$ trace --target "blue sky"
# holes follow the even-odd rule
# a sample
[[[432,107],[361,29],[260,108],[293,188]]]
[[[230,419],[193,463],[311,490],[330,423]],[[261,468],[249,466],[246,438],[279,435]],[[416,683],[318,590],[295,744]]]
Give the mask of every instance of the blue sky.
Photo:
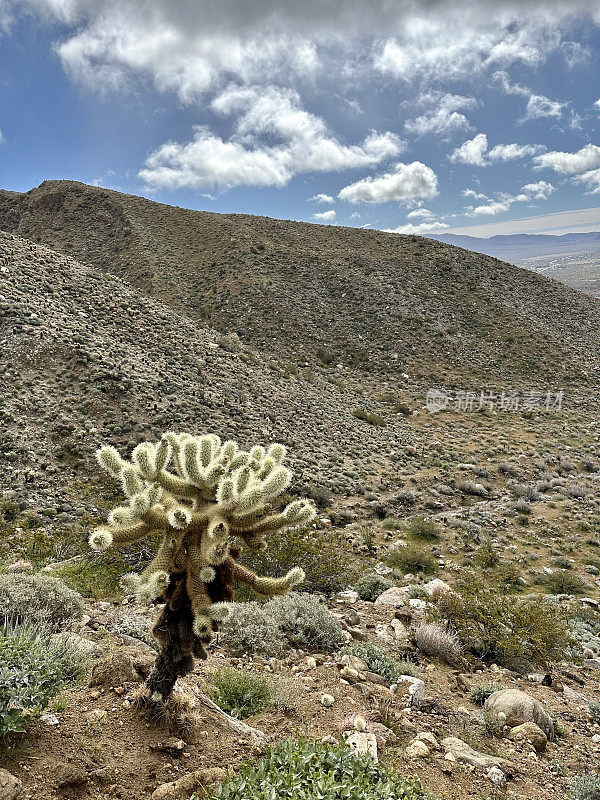
[[[600,2],[487,2],[359,0],[220,0],[0,0],[0,187],[26,191],[47,178],[72,178],[186,207],[411,232],[459,232],[486,236],[494,233],[600,231]]]

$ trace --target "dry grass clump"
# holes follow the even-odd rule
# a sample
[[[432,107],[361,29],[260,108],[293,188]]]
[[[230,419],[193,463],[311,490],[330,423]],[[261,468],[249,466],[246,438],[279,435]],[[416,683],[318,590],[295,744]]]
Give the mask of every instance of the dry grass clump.
[[[432,657],[439,658],[451,665],[456,665],[462,662],[463,654],[463,647],[456,633],[437,623],[433,622],[422,622],[415,631],[414,640],[417,647],[426,655]]]
[[[0,624],[9,620],[17,622],[43,622],[56,631],[63,629],[76,620],[81,618],[83,611],[83,602],[80,595],[66,586],[61,580],[40,574],[9,573],[0,575]]]

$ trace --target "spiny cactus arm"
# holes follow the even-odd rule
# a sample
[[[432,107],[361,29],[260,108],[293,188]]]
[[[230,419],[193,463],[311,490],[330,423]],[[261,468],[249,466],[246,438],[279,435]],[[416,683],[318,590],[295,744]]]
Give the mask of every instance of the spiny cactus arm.
[[[258,575],[252,570],[234,561],[233,569],[233,573],[232,577],[234,582],[240,582],[253,588],[254,586]]]
[[[89,542],[90,546],[95,550],[99,552],[104,551],[113,546],[118,546],[134,542],[147,536],[155,530],[153,527],[144,523],[135,528],[129,529],[114,529],[104,526],[99,527],[90,535]]]
[[[276,578],[264,576],[256,576],[253,587],[258,593],[268,597],[286,594],[295,586],[303,582],[305,577],[304,571],[299,567],[294,567],[284,576],[280,578]]]
[[[168,492],[179,499],[195,499],[199,493],[198,487],[192,485],[185,479],[165,470],[162,470],[155,475],[154,480]]]
[[[205,642],[210,640],[212,631],[212,623],[209,612],[211,601],[207,591],[205,583],[193,569],[188,569],[187,576],[186,586],[189,597],[194,618],[193,628],[195,635]]]
[[[259,536],[288,527],[307,524],[315,518],[317,512],[309,500],[300,500],[288,504],[283,512],[266,516],[255,513],[239,517],[232,516],[230,526],[234,532],[255,536]]]
[[[143,582],[147,580],[156,572],[170,572],[174,561],[181,547],[184,536],[184,532],[170,532],[164,536],[154,557],[142,572],[140,577]]]

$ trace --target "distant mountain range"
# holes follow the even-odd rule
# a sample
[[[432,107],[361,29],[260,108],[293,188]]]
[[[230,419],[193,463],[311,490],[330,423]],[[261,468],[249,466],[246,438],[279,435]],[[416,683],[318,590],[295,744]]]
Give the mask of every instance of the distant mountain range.
[[[487,238],[448,234],[433,235],[428,238],[433,238],[439,241],[498,258],[510,262],[542,256],[560,255],[600,251],[600,231],[589,233],[568,233],[563,235],[523,234],[498,235]]]

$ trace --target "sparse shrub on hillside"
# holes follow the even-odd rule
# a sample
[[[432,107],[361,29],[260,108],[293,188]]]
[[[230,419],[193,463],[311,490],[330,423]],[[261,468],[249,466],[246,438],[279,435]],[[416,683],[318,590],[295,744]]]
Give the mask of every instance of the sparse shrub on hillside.
[[[229,668],[222,668],[209,675],[209,680],[212,685],[211,695],[213,700],[227,713],[237,718],[242,719],[265,709],[271,703],[271,694],[266,679],[249,672],[236,670]]]
[[[498,464],[498,471],[503,474],[513,477],[516,477],[518,474],[518,468],[516,465],[509,462],[503,461]]]
[[[408,526],[407,531],[412,538],[425,541],[435,541],[439,539],[441,535],[441,531],[438,524],[431,520],[427,520],[421,517],[415,517],[410,522]]]
[[[457,487],[458,489],[465,494],[484,497],[488,495],[488,490],[483,484],[468,480],[458,482]]]
[[[519,513],[526,514],[530,514],[532,510],[531,504],[524,498],[519,498],[514,504],[513,509]]]
[[[343,631],[337,618],[315,597],[307,594],[294,593],[280,597],[274,598],[265,604],[278,621],[278,625],[292,646],[313,651],[328,652],[337,649],[344,640]]]
[[[393,585],[391,581],[378,575],[368,575],[362,577],[355,585],[354,587],[358,594],[360,599],[366,601],[373,602],[385,591]]]
[[[494,547],[490,538],[486,538],[477,550],[475,557],[475,563],[484,569],[489,569],[497,565],[499,561],[499,556]]]
[[[545,589],[549,594],[558,595],[562,594],[573,595],[582,595],[586,593],[588,588],[584,581],[575,575],[570,574],[568,571],[560,570],[544,576],[541,582]]]
[[[589,775],[579,776],[572,782],[567,795],[569,800],[598,800],[600,797],[600,774],[587,774]]]
[[[414,638],[416,646],[425,654],[431,657],[439,658],[451,665],[457,665],[461,663],[463,658],[463,649],[460,640],[456,634],[441,625],[434,622],[422,622],[415,631]]]
[[[313,500],[317,508],[321,510],[327,509],[331,504],[333,500],[333,497],[330,491],[326,487],[310,485],[305,493],[308,498]]]
[[[218,788],[208,788],[205,800],[239,800],[243,797],[255,800],[312,800],[318,796],[324,800],[434,800],[417,778],[402,777],[383,764],[375,762],[369,755],[357,755],[348,748],[320,742],[313,743],[302,739],[281,742],[268,752],[262,760],[255,764],[250,762],[225,779]]]
[[[81,653],[73,650],[67,637],[55,642],[51,641],[51,629],[39,624],[5,623],[0,629],[0,739],[24,732],[28,720],[42,713],[64,684],[75,680],[85,668],[86,662]]]
[[[395,497],[395,501],[405,506],[411,506],[415,504],[417,500],[417,495],[413,492],[407,489],[403,489],[396,493]]]
[[[293,594],[275,598],[263,604],[254,602],[230,604],[230,617],[223,624],[220,642],[237,653],[252,652],[280,655],[290,646],[315,651],[325,652],[337,649],[344,640],[343,632],[338,620],[316,597],[305,594]]]
[[[283,576],[297,565],[305,571],[304,591],[332,594],[344,589],[352,581],[353,573],[347,554],[347,544],[341,534],[333,530],[296,528],[287,531],[284,536],[271,537],[264,550],[254,554],[244,555],[242,561],[257,573],[277,577]]]
[[[600,701],[593,701],[589,703],[589,710],[595,723],[600,725]]]
[[[567,622],[556,607],[537,600],[517,600],[514,596],[504,594],[499,589],[485,584],[474,572],[459,585],[460,594],[446,593],[439,598],[437,605],[440,616],[455,630],[466,649],[482,659],[495,662],[516,670],[528,669],[533,665],[545,665],[552,661],[564,658],[572,641],[567,629]]]
[[[81,617],[83,612],[83,602],[80,595],[66,586],[61,580],[40,574],[7,573],[0,576],[0,624],[8,620],[19,622],[29,621],[36,622],[45,622],[55,630],[62,629]]]
[[[427,550],[411,545],[395,548],[388,556],[386,560],[388,565],[405,573],[422,573],[427,575],[435,573],[438,568],[438,564],[432,554]]]
[[[391,684],[402,674],[411,674],[402,671],[402,662],[393,658],[383,649],[373,644],[366,642],[354,642],[340,650],[341,655],[346,654],[360,658],[366,663],[370,671],[382,676]]]
[[[499,684],[492,683],[481,684],[473,688],[470,693],[469,698],[475,705],[483,707],[487,699],[494,693],[502,688]]]
[[[365,411],[364,409],[356,409],[351,412],[354,417],[360,420],[364,421],[373,426],[378,427],[384,427],[386,424],[385,420],[377,414]]]

